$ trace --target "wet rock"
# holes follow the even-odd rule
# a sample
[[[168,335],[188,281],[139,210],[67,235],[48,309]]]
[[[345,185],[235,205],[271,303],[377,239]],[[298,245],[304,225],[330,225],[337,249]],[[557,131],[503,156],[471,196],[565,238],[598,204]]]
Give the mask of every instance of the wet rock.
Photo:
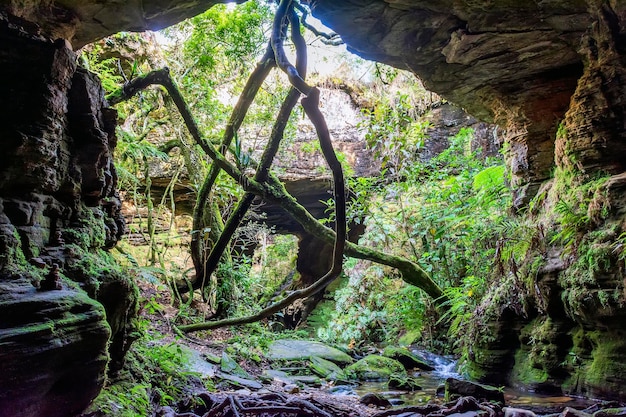
[[[350,386],[346,385],[341,385],[339,386],[334,386],[330,388],[327,390],[330,394],[343,396],[346,395],[357,395],[356,391]]]
[[[483,401],[495,401],[504,404],[504,394],[502,390],[495,387],[457,379],[453,378],[447,378],[445,384],[446,399],[452,399],[459,396],[461,397],[470,396]]]
[[[537,417],[535,413],[532,411],[519,408],[509,407],[504,407],[503,409],[504,413],[504,417]]]
[[[313,356],[317,357],[341,364],[348,364],[354,362],[351,357],[338,349],[326,345],[320,342],[312,341],[296,340],[284,339],[273,342],[269,348],[267,356],[269,360],[306,360]]]
[[[38,292],[29,281],[22,279],[0,280],[0,361],[1,365],[0,390],[0,416],[22,417],[29,416],[64,417],[77,414],[84,409],[104,385],[106,367],[108,360],[107,345],[110,334],[103,307],[80,290],[68,289]]]
[[[324,378],[335,379],[342,377],[343,371],[339,366],[332,362],[322,358],[313,355],[310,359],[310,367],[313,372]]]
[[[403,365],[399,362],[393,359],[378,355],[368,355],[366,357],[347,367],[344,372],[348,378],[356,379],[366,381],[388,380],[393,376],[406,377],[407,375]]]
[[[388,387],[391,389],[396,389],[406,391],[416,391],[423,390],[416,379],[411,377],[403,377],[391,376],[388,382]]]
[[[361,403],[369,406],[382,407],[390,407],[391,403],[385,397],[380,394],[372,393],[368,393],[361,397],[359,400]]]
[[[431,371],[435,368],[429,364],[424,360],[413,353],[407,349],[395,347],[387,346],[383,352],[383,356],[388,357],[394,359],[398,361],[408,370],[416,368],[426,371]]]

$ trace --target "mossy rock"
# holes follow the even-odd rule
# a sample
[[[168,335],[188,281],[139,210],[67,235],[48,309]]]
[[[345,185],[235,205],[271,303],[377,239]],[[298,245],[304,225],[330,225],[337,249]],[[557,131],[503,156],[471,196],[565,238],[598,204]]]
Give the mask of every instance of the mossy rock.
[[[503,404],[505,403],[503,390],[492,386],[451,378],[447,378],[445,384],[445,395],[446,401],[451,401],[459,397],[471,396],[481,401],[494,401]]]
[[[240,365],[225,352],[223,352],[221,357],[220,364],[220,368],[222,372],[226,374],[233,375],[243,378],[249,379],[252,378]]]
[[[394,389],[406,391],[419,391],[423,389],[418,383],[417,379],[411,377],[397,376],[392,375],[387,384],[389,389]]]
[[[591,395],[606,398],[626,398],[626,340],[623,332],[610,332],[594,331],[588,333],[587,336],[593,347],[591,353],[591,357],[584,365],[579,368],[582,384]]]
[[[309,364],[309,368],[315,373],[323,378],[335,379],[343,377],[343,371],[339,366],[332,362],[322,358],[315,356],[311,356]]]
[[[626,407],[620,407],[616,408],[612,408],[604,409],[598,411],[593,414],[593,417],[626,417]]]
[[[285,360],[290,361],[307,360],[313,356],[321,358],[340,364],[348,364],[353,362],[353,359],[347,354],[338,349],[326,345],[320,342],[301,340],[281,339],[276,341],[271,344],[267,357],[271,360]]]
[[[393,376],[407,377],[405,368],[399,361],[386,357],[378,355],[369,355],[364,358],[351,365],[344,370],[345,375],[350,379],[353,379],[365,381],[388,380]]]
[[[435,368],[429,364],[423,359],[409,351],[408,349],[390,346],[387,346],[383,352],[383,356],[394,359],[400,362],[407,370],[417,368],[424,371],[431,371]]]

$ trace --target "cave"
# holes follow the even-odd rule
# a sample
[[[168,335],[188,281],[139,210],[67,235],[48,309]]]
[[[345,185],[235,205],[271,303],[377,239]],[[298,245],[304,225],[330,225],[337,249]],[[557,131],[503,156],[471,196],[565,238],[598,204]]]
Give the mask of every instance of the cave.
[[[107,373],[120,369],[133,336],[133,318],[137,302],[136,289],[127,276],[98,262],[119,239],[124,228],[112,157],[115,146],[115,111],[108,107],[97,77],[76,65],[75,49],[120,31],[158,30],[208,9],[216,2],[196,1],[8,1],[0,5],[0,110],[2,114],[0,173],[0,416],[66,416],[78,413],[99,393]],[[626,4],[613,0],[511,2],[502,0],[491,1],[353,0],[312,0],[304,2],[318,19],[341,35],[351,53],[416,73],[428,88],[481,120],[498,124],[506,131],[507,163],[515,199],[513,210],[525,217],[531,200],[542,193],[568,193],[555,188],[554,174],[566,169],[584,179],[600,174],[608,177],[604,190],[608,211],[594,229],[623,224],[626,147]],[[503,335],[493,346],[482,346],[474,364],[475,375],[488,381],[505,374],[505,383],[533,384],[523,378],[524,358],[518,354],[520,342],[511,340],[510,328],[548,327],[560,338],[566,338],[585,364],[565,375],[546,368],[548,376],[574,393],[626,400],[623,326],[626,308],[621,304],[598,309],[593,304],[580,306],[575,320],[561,320],[569,307],[557,294],[568,294],[564,282],[555,278],[574,264],[554,260],[537,273],[537,299],[548,299],[549,308],[536,307],[525,316],[508,311],[491,326]],[[624,272],[616,260],[601,276],[594,291],[624,287]],[[59,272],[76,285],[54,286]]]

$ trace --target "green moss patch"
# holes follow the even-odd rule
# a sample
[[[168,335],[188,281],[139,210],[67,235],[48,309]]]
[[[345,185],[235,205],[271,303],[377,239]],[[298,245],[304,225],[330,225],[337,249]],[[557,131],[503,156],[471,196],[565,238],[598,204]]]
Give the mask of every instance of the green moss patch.
[[[403,365],[399,361],[379,355],[369,355],[343,370],[348,378],[365,381],[388,380],[393,376],[406,377],[406,371]]]

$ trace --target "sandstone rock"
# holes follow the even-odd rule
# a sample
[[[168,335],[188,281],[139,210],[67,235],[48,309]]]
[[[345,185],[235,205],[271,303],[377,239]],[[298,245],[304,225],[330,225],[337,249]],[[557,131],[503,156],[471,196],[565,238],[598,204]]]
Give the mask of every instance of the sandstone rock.
[[[322,342],[284,339],[275,341],[270,345],[267,357],[271,360],[306,360],[312,356],[316,356],[336,363],[345,364],[354,362],[351,357],[345,353],[335,348],[325,345]]]
[[[3,41],[0,59],[0,95],[12,98],[0,101],[3,122],[0,126],[0,140],[3,150],[0,154],[0,308],[2,312],[0,322],[2,369],[0,393],[0,415],[23,416],[64,416],[77,414],[96,396],[102,386],[106,369],[112,372],[119,368],[132,339],[131,321],[135,313],[137,291],[131,279],[106,263],[106,254],[100,251],[115,244],[125,227],[115,204],[118,199],[111,153],[115,143],[115,112],[107,108],[98,78],[76,68],[76,56],[63,41],[53,42],[20,26],[16,20],[0,13],[0,37]],[[26,259],[32,259],[37,267],[30,265]]]
[[[347,377],[350,378],[365,381],[389,380],[393,376],[406,377],[406,371],[401,363],[393,359],[378,355],[369,355],[344,369],[344,371]]]
[[[0,415],[16,417],[44,416],[51,417],[63,417],[76,414],[83,410],[97,394],[104,383],[106,367],[108,361],[107,344],[110,334],[103,307],[80,290],[64,289],[60,291],[38,292],[30,282],[20,278],[9,280],[3,275],[0,280],[0,367]]]
[[[504,404],[504,395],[503,391],[495,387],[457,379],[453,378],[447,378],[445,384],[446,398],[450,399],[455,396],[465,397],[466,396],[470,396],[475,398],[480,401],[495,401]]]

